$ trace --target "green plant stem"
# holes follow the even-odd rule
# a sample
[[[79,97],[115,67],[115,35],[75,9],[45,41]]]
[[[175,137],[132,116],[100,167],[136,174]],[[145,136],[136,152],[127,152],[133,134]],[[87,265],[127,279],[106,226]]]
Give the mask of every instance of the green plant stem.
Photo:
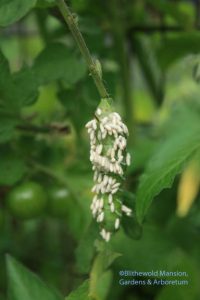
[[[101,75],[94,60],[93,60],[89,50],[81,33],[78,27],[76,18],[71,12],[68,6],[65,2],[64,0],[57,0],[57,4],[59,9],[71,32],[89,68],[89,71],[95,83],[101,98],[109,98],[109,95],[102,80]]]
[[[133,114],[133,106],[131,90],[130,73],[129,63],[128,59],[128,55],[125,43],[125,30],[124,21],[122,17],[121,12],[120,2],[117,0],[112,0],[109,4],[110,8],[112,27],[115,43],[117,58],[118,61],[120,65],[121,75],[121,79],[123,96],[123,100],[125,105],[125,109],[126,119],[129,129],[130,135],[130,140],[134,139],[133,138],[133,129],[134,125]]]

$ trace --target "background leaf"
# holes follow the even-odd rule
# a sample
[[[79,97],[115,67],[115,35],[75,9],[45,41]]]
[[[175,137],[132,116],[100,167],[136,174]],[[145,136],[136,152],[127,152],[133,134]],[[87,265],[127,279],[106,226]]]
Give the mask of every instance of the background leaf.
[[[176,3],[174,2],[158,0],[147,0],[147,3],[151,5],[159,12],[165,14],[165,16],[170,16],[173,20],[175,22],[187,28],[187,27],[191,27],[194,21],[194,13],[195,15],[194,6],[189,2],[183,2],[182,4],[182,1]]]
[[[60,43],[52,43],[47,46],[39,55],[36,59],[32,69],[35,74],[35,78],[39,85],[48,83],[52,81],[59,80],[63,80],[66,85],[71,85],[77,82],[86,75],[86,66],[83,60],[74,53],[68,48],[64,45]]]
[[[169,68],[173,63],[179,59],[183,58],[185,56],[193,54],[198,54],[200,50],[200,36],[199,32],[194,32],[190,33],[180,33],[172,35],[170,35],[163,40],[159,46],[157,50],[157,54],[160,65],[163,70]]]
[[[1,74],[0,79],[1,86],[4,81],[5,83],[5,77],[9,77],[10,75],[9,65],[7,60],[3,54],[1,50],[0,53],[0,61],[1,71],[0,76]]]
[[[111,287],[113,276],[112,272],[113,271],[109,270],[100,275],[99,279],[98,280],[98,284],[97,282],[96,289],[95,294],[96,294],[98,298],[96,299],[102,300],[106,300],[109,293],[109,291]]]
[[[89,280],[87,280],[83,282],[83,284],[71,293],[69,293],[71,294],[64,299],[68,300],[80,300],[78,299],[85,300],[93,300],[89,297],[88,293],[89,295]]]
[[[37,2],[36,6],[40,8],[44,8],[51,7],[56,5],[55,0],[37,0]]]
[[[15,85],[15,99],[18,103],[20,107],[23,106],[33,104],[37,99],[39,95],[37,82],[35,79],[35,75],[31,69],[29,68],[25,68],[14,74],[13,75],[13,82]]]
[[[107,295],[112,277],[109,271],[107,270],[110,266],[117,258],[121,256],[121,254],[116,252],[114,252],[108,249],[105,249],[97,255],[93,264],[92,269],[90,275],[90,295],[95,299],[100,300],[106,296]],[[103,283],[103,287],[101,286]]]
[[[136,196],[136,214],[140,223],[143,219],[154,197],[160,193],[165,188],[169,188],[172,184],[175,177],[182,169],[187,160],[197,151],[200,149],[200,135],[199,116],[194,112],[186,113],[188,114],[180,113],[179,118],[177,113],[173,116],[175,121],[171,120],[171,131],[168,124],[169,133],[165,139],[158,148],[149,163],[140,181]]]
[[[142,70],[143,74],[152,95],[158,103],[162,103],[163,93],[163,84],[164,84],[161,71],[155,53],[155,49],[154,49],[152,41],[147,37],[141,36],[143,37],[137,36],[133,38],[133,40],[135,52]]]
[[[26,169],[24,161],[22,159],[15,155],[14,151],[5,146],[0,149],[0,185],[12,185],[19,181],[25,173]]]
[[[189,274],[189,277],[184,278],[180,278],[180,280],[188,280],[189,278],[189,284],[185,286],[181,285],[173,286],[167,286],[162,289],[161,290],[156,298],[156,300],[167,300],[171,298],[173,299],[180,300],[194,299],[198,299],[199,295],[199,291],[198,278],[199,271],[197,267],[189,257],[180,253],[179,264],[179,268],[183,270]]]
[[[34,7],[37,1],[38,0],[1,0],[0,5],[0,26],[7,26],[17,21],[28,13],[28,11]]]
[[[23,106],[31,104],[38,98],[38,85],[35,79],[35,75],[31,69],[27,67],[22,68],[21,70],[15,73],[11,74],[10,72],[8,63],[2,52],[0,52],[0,63],[2,71],[0,75],[0,115],[2,110],[10,113],[12,108],[14,110],[13,114],[19,112],[20,108]]]
[[[53,290],[52,290],[46,286],[45,285],[37,276],[29,271],[15,260],[15,259],[9,256],[7,258],[8,286],[8,299],[11,300],[33,300],[37,299],[48,300],[59,300],[63,299],[62,297]]]
[[[90,225],[89,225],[80,242],[76,250],[76,257],[77,267],[80,273],[87,273],[89,272],[93,256],[95,251],[94,244],[95,239],[98,237],[99,234],[97,225],[93,220]]]
[[[12,118],[8,116],[1,116],[0,118],[0,143],[4,143],[8,141],[12,138],[14,133],[15,127],[17,125],[18,121],[14,118]],[[0,114],[1,115],[1,112]]]

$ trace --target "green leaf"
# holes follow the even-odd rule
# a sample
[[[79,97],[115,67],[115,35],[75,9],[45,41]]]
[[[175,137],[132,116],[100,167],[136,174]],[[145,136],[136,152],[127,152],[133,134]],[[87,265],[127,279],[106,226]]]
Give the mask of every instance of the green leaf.
[[[74,11],[80,11],[86,9],[89,4],[89,0],[83,0],[85,1],[81,0],[72,0],[71,3],[72,7]]]
[[[78,271],[82,273],[88,273],[90,269],[92,259],[95,251],[94,244],[95,239],[97,238],[99,234],[99,230],[97,224],[93,220],[87,229],[87,230],[83,236],[76,250],[76,260]]]
[[[5,78],[9,77],[10,75],[9,65],[7,60],[3,54],[1,50],[0,53],[0,65],[1,69],[0,78],[0,86],[5,82]]]
[[[122,225],[125,232],[130,238],[135,239],[140,239],[142,234],[142,228],[140,224],[137,221],[134,215],[133,216],[127,217],[128,216],[123,216],[122,221]]]
[[[45,285],[38,277],[23,266],[19,263],[12,257],[8,256],[7,259],[8,284],[8,300],[34,300],[38,299],[47,300],[62,300],[63,298],[56,292]]]
[[[200,134],[199,117],[198,113],[187,110],[179,113],[177,110],[173,117],[167,125],[168,133],[165,139],[157,149],[153,156],[140,180],[140,182],[136,196],[136,214],[139,221],[141,223],[154,197],[160,193],[164,188],[170,188],[177,174],[181,172],[184,165],[191,156],[200,149]]]
[[[36,6],[40,8],[44,8],[51,7],[56,5],[56,1],[54,0],[37,0],[37,2]]]
[[[155,226],[156,225],[150,225],[146,223],[144,226],[144,229],[142,237],[140,241],[128,238],[129,237],[122,232],[124,231],[119,231],[117,235],[113,237],[111,241],[111,245],[113,250],[123,253],[123,255],[116,260],[114,264],[116,270],[145,270],[152,270],[165,269],[167,266],[170,270],[168,257],[172,251],[173,253],[174,246],[171,240],[164,230]],[[173,259],[172,262],[177,263]]]
[[[171,236],[172,231],[168,232],[167,226],[150,225],[146,223],[144,227],[144,233],[140,242],[128,239],[121,231],[118,236],[114,237],[111,243],[114,250],[122,252],[123,254],[116,262],[114,266],[115,274],[115,278],[118,282],[119,278],[118,272],[121,270],[137,270],[148,271],[155,270],[178,271],[184,271],[188,272],[189,276],[183,279],[189,279],[189,285],[185,287],[180,285],[181,290],[192,289],[195,285],[195,290],[199,292],[199,287],[198,283],[199,275],[199,269],[197,261],[199,260],[199,243],[194,245],[196,246],[192,248],[197,255],[197,260],[194,259],[193,253],[180,248],[180,247],[177,243],[175,238]],[[165,287],[163,286],[156,287],[156,297]],[[188,235],[181,229],[179,233],[187,241]],[[173,295],[172,297],[161,299],[183,299],[181,298],[175,298]],[[199,299],[199,297],[194,298],[189,296],[188,299]],[[149,292],[153,292],[151,285],[149,288]],[[171,286],[173,291],[177,286]],[[184,261],[188,261],[186,266]],[[149,287],[145,286],[145,291]],[[171,279],[180,279],[172,277]],[[188,267],[190,263],[192,267]]]
[[[188,3],[174,2],[158,0],[147,0],[148,4],[152,5],[157,11],[163,13],[161,14],[165,14],[165,18],[166,17],[170,16],[173,20],[174,21],[185,27],[189,27],[190,29],[194,23],[195,15],[195,11],[194,6],[192,3]]]
[[[85,63],[70,50],[64,45],[60,43],[55,43],[47,46],[39,55],[36,59],[33,68],[35,75],[36,80],[37,80],[39,85],[46,84],[52,81],[59,80],[63,80],[66,85],[71,85],[77,82],[86,75],[86,67]]]
[[[10,148],[9,150],[7,146],[0,148],[0,185],[12,185],[19,181],[25,173],[26,169],[24,161],[17,156],[15,154]]]
[[[78,133],[83,127],[84,127],[88,120],[92,118],[99,101],[99,96],[96,88],[91,78],[85,78],[85,80],[84,80],[78,84],[78,89],[76,86],[72,89],[60,89],[59,94],[58,92],[58,97],[60,101],[66,110],[67,115],[69,116]],[[83,106],[84,108],[84,114],[83,111]]]
[[[199,54],[200,48],[200,34],[197,32],[192,32],[190,33],[182,33],[174,34],[173,36],[169,36],[164,39],[160,45],[157,50],[158,59],[163,70],[164,70],[170,67],[170,65],[187,55],[195,54]]]
[[[17,21],[27,14],[35,5],[37,1],[38,0],[1,0],[0,5],[0,26],[7,26]]]
[[[17,125],[18,121],[14,118],[3,116],[2,117],[0,112],[0,143],[4,143],[8,141],[13,137],[15,126]]]
[[[121,221],[124,232],[131,238],[137,240],[141,238],[142,232],[142,227],[138,222],[136,218],[135,214],[130,215],[132,216],[127,216],[123,215],[122,217],[122,221]],[[132,193],[125,190],[123,190],[120,195],[120,196],[123,200],[123,202],[127,207],[131,208],[134,213],[135,211],[135,195]]]
[[[151,136],[143,137],[142,135],[142,137],[136,140],[135,143],[135,147],[132,149],[131,147],[129,151],[131,155],[131,157],[134,157],[134,164],[131,164],[127,171],[129,175],[130,174],[136,170],[141,169],[143,169],[149,159],[152,155],[155,150],[156,145],[157,147],[158,141],[151,138]]]
[[[96,299],[102,300],[106,300],[110,290],[112,281],[113,275],[111,270],[109,270],[105,272],[99,277],[96,287],[95,295],[96,293]]]
[[[99,285],[99,280],[101,277],[103,282],[104,280],[104,275],[109,277],[109,282],[111,279],[110,275],[105,275],[106,272],[107,274],[107,270],[110,266],[117,258],[121,256],[121,254],[116,252],[114,252],[106,248],[106,249],[98,254],[93,264],[93,266],[90,275],[90,295],[95,299],[100,300],[102,295],[106,296],[107,292],[107,289],[102,289]],[[109,283],[106,287],[109,288]]]
[[[27,105],[32,104],[38,97],[38,87],[34,72],[28,67],[22,69],[18,72],[11,74],[10,72],[8,63],[1,51],[0,54],[0,65],[2,69],[0,76],[0,109],[6,112],[10,112],[12,108],[12,112],[18,113],[21,107]]]
[[[7,107],[5,106],[9,107],[10,105],[10,101],[8,101],[9,96],[8,96],[13,90],[12,76],[11,75],[9,65],[7,60],[1,50],[0,52],[0,107],[1,109]]]
[[[84,127],[88,120],[89,119],[91,119],[98,103],[99,98],[97,92],[93,83],[90,79],[86,79],[88,80],[85,80],[79,84],[79,88],[75,87],[74,89],[61,89],[58,94],[58,97],[60,101],[66,110],[67,115],[69,116],[78,133],[83,127]],[[84,108],[84,115],[83,112],[83,106]]]
[[[155,53],[155,49],[154,49],[150,39],[147,37],[141,36],[137,36],[139,37],[134,37],[133,41],[135,52],[141,67],[141,71],[142,71],[145,79],[152,95],[156,100],[158,104],[162,102],[163,94],[163,80],[162,75]]]
[[[24,68],[18,72],[14,74],[13,73],[12,79],[15,86],[15,97],[16,101],[20,107],[23,106],[32,104],[35,102],[39,95],[38,90],[37,80],[35,79],[35,75],[33,71],[29,68]]]
[[[87,281],[84,281],[80,287],[79,287],[68,296],[64,299],[69,300],[93,300],[89,297],[88,293],[89,295],[89,280],[85,280]]]
[[[199,285],[199,281],[198,279],[200,274],[197,266],[191,258],[192,257],[186,256],[186,255],[179,252],[177,255],[178,259],[177,263],[178,267],[179,270],[183,270],[189,274],[189,277],[180,277],[175,279],[182,280],[188,280],[188,285],[184,286],[185,285],[173,285],[165,286],[161,289],[156,298],[156,300],[164,300],[173,299],[180,300],[195,299],[199,299],[200,295]],[[173,280],[176,278],[169,278],[168,276],[167,280]],[[176,271],[178,269],[176,268],[172,268],[172,271]]]

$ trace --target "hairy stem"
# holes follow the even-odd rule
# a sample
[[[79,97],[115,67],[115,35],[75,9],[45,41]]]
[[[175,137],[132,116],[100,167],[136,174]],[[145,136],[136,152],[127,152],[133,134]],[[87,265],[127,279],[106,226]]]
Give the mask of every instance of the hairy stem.
[[[64,0],[57,0],[57,4],[59,9],[71,32],[89,68],[89,71],[95,83],[101,98],[109,98],[109,95],[102,80],[101,75],[94,60],[93,60],[89,50],[81,33],[78,27],[77,21],[76,18],[71,12],[68,6],[65,2]]]

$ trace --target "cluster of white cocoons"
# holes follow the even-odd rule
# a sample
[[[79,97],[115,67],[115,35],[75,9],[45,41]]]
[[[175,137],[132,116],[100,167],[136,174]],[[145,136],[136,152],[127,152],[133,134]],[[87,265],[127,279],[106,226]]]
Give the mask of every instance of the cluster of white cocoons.
[[[126,206],[118,199],[116,195],[120,188],[126,166],[129,166],[131,161],[130,154],[126,152],[128,132],[127,126],[123,123],[119,114],[115,112],[106,113],[105,115],[99,107],[96,112],[96,118],[88,122],[86,125],[90,139],[90,159],[94,173],[94,185],[91,192],[95,193],[91,206],[92,215],[100,225],[100,233],[103,239],[108,242],[112,234],[112,230],[108,231],[106,228],[105,211],[105,207],[109,208],[109,213],[113,215],[114,224],[113,225],[114,230],[118,230],[120,226],[120,220],[123,212],[128,216],[132,215],[132,210]]]

